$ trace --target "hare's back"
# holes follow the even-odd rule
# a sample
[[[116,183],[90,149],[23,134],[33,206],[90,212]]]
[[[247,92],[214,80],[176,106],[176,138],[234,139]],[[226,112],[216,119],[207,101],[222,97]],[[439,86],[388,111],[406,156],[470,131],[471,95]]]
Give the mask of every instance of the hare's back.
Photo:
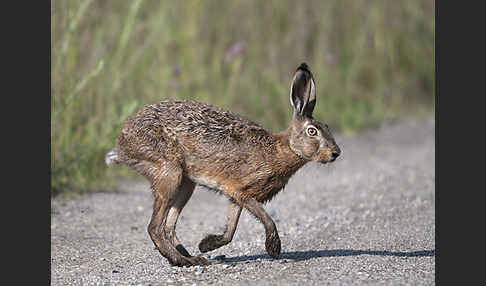
[[[194,152],[214,153],[218,150],[230,150],[235,149],[248,151],[274,144],[275,138],[261,126],[240,115],[213,105],[187,100],[173,100],[160,102],[145,107],[127,121],[126,128],[131,130],[140,137],[144,137],[155,144],[161,143],[173,142],[194,155]]]
[[[166,125],[171,127],[172,134],[177,137],[180,142],[203,144],[209,144],[212,146],[221,146],[225,148],[238,147],[240,148],[251,145],[256,146],[273,142],[273,137],[264,128],[252,121],[244,117],[232,112],[213,105],[201,103],[193,101],[166,101],[158,104],[154,108],[158,109],[164,113],[163,118]]]

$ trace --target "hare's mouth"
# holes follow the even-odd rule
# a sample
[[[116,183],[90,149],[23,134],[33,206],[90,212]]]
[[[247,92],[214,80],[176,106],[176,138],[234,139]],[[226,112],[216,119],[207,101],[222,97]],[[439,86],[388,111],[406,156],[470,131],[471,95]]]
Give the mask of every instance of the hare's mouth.
[[[324,152],[326,153],[321,154],[320,158],[321,157],[319,161],[324,164],[328,163],[332,163],[332,162],[336,161],[336,160],[339,156],[339,154],[334,152]]]
[[[329,155],[331,156],[326,156],[326,159],[324,160],[319,161],[323,164],[331,163],[335,161],[336,161],[337,157],[338,156]]]

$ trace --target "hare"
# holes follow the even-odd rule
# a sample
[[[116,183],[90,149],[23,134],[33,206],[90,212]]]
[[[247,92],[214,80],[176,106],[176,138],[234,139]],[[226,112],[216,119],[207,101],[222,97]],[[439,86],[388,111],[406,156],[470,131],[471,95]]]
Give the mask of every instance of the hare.
[[[268,254],[276,260],[280,256],[281,244],[275,223],[263,208],[263,204],[273,198],[284,186],[292,175],[307,162],[314,161],[325,163],[334,161],[341,152],[326,124],[316,121],[312,116],[316,101],[316,90],[313,75],[306,64],[302,63],[296,70],[290,88],[290,102],[293,109],[293,118],[289,127],[280,133],[272,134],[257,124],[239,115],[212,105],[192,101],[180,100],[164,101],[144,107],[127,120],[117,138],[115,146],[105,157],[106,164],[125,164],[132,168],[149,180],[154,200],[152,217],[148,227],[148,232],[153,242],[159,251],[173,266],[210,265],[208,260],[200,256],[191,256],[178,239],[175,230],[178,217],[198,184],[217,190],[229,198],[228,214],[226,228],[224,234],[209,234],[199,244],[199,250],[204,253],[228,244],[233,238],[242,209],[244,208],[257,218],[264,226],[266,235],[265,247]]]

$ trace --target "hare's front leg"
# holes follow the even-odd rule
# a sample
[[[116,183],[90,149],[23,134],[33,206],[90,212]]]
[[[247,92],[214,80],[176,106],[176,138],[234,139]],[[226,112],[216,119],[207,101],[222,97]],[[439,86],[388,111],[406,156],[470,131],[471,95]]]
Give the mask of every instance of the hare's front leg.
[[[230,243],[234,235],[238,222],[242,209],[242,207],[232,202],[230,202],[228,206],[228,215],[225,233],[221,235],[210,234],[205,237],[199,244],[199,248],[202,253],[207,252],[216,249]]]
[[[266,236],[266,240],[265,244],[267,252],[272,258],[278,259],[281,249],[281,242],[277,230],[276,226],[274,222],[271,217],[267,214],[263,207],[261,203],[252,198],[249,198],[244,203],[244,207],[251,213],[261,221],[265,228]]]

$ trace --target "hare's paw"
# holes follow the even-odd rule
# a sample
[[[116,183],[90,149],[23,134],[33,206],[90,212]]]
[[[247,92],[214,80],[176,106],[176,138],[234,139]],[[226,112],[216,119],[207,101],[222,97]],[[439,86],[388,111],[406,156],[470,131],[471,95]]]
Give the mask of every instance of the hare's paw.
[[[182,244],[178,244],[175,248],[176,248],[176,251],[177,249],[179,253],[186,257],[191,257],[191,256],[187,250],[186,250]]]
[[[200,265],[204,266],[212,264],[206,259],[206,258],[198,256],[194,256],[188,257],[181,256],[180,259],[176,259],[172,261],[170,261],[171,265],[176,266],[182,267],[183,266],[193,266]]]
[[[198,246],[200,251],[204,253],[218,248],[226,244],[226,242],[224,239],[223,235],[219,235],[209,234],[211,235],[207,235],[204,239],[202,239]]]
[[[205,258],[200,256],[191,256],[193,257],[188,257],[192,265],[200,265],[204,266],[212,264]]]
[[[266,249],[268,254],[275,259],[278,259],[281,251],[281,242],[278,233],[275,231],[266,237],[266,241],[265,243]]]

